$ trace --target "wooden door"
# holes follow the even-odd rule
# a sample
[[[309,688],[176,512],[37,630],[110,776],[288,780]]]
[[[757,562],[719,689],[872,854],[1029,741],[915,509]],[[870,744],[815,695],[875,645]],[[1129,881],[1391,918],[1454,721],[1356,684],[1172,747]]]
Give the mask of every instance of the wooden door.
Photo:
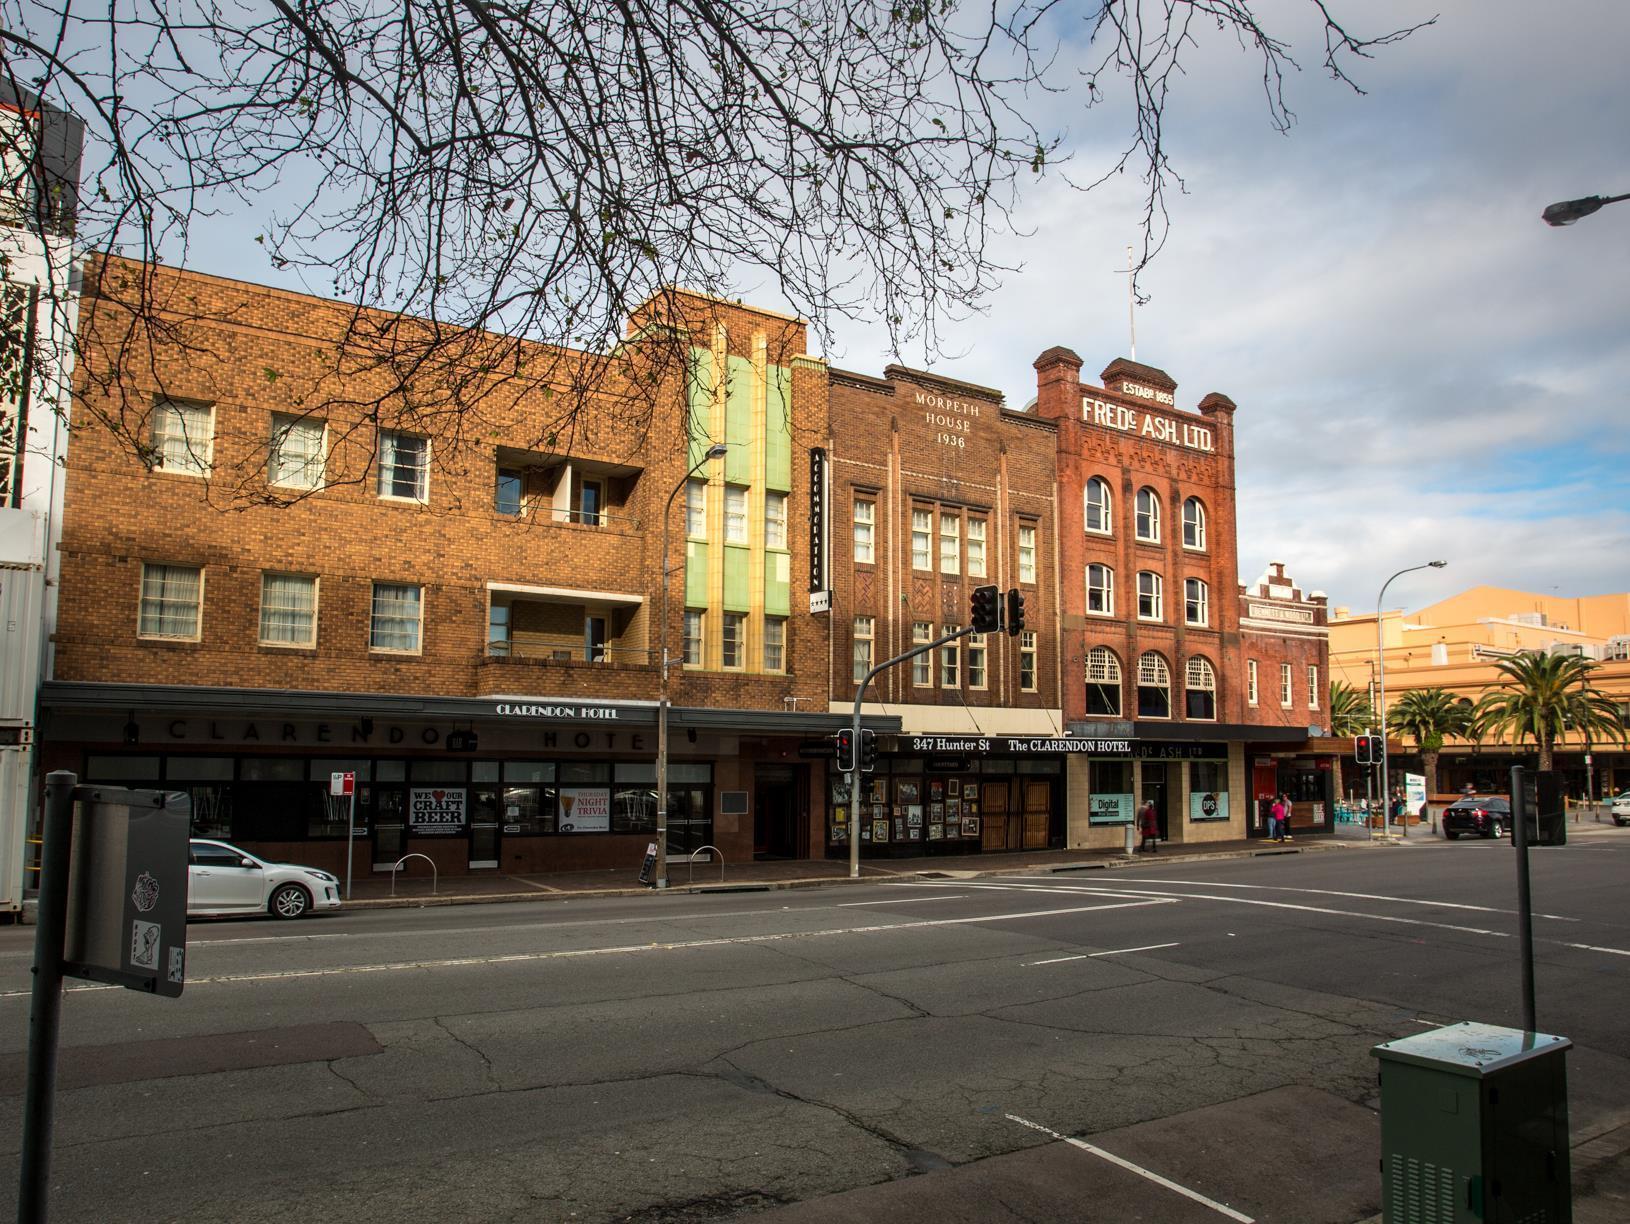
[[[1024,783],[1023,849],[1047,849],[1050,818],[1051,786],[1049,782],[1029,780]]]
[[[1007,849],[1007,827],[1008,787],[1006,781],[986,781],[981,788],[981,850],[986,851]]]

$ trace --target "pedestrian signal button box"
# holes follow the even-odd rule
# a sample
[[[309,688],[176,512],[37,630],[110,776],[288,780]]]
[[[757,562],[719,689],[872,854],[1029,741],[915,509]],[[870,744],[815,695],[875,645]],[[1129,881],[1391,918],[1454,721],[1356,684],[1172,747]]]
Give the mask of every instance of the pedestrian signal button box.
[[[1570,1039],[1473,1022],[1465,1022],[1380,1044],[1371,1051],[1380,1060],[1383,1204],[1383,1224],[1470,1224],[1506,1220],[1534,1224],[1567,1224],[1572,1219],[1565,1058]]]

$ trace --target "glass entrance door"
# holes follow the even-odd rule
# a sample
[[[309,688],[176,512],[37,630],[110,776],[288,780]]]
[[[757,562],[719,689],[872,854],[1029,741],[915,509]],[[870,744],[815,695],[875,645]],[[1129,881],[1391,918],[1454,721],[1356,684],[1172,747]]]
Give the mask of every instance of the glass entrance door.
[[[497,788],[472,790],[469,831],[469,866],[472,870],[495,869],[499,866],[501,797]]]
[[[406,791],[399,787],[380,787],[377,791],[375,819],[373,829],[373,870],[389,872],[405,852],[406,830]]]

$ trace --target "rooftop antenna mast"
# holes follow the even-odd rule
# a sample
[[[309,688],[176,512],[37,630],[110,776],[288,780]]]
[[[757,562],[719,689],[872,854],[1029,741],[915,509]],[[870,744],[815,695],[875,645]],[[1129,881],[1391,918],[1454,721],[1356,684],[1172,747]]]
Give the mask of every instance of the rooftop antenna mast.
[[[1135,314],[1136,297],[1135,292],[1135,275],[1137,268],[1134,258],[1132,244],[1127,244],[1126,251],[1128,267],[1123,270],[1127,277],[1128,299],[1129,359],[1136,361]]]

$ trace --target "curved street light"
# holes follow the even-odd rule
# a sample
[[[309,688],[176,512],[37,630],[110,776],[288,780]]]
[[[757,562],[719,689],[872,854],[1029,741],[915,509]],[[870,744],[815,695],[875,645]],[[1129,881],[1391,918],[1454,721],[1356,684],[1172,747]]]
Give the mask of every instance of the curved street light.
[[[1390,790],[1388,783],[1388,747],[1386,719],[1386,701],[1383,627],[1382,622],[1382,604],[1387,587],[1399,576],[1427,568],[1442,569],[1448,564],[1446,560],[1434,560],[1427,563],[1405,568],[1392,575],[1383,585],[1377,599],[1377,638],[1378,648],[1379,716],[1382,749],[1381,758],[1381,781],[1380,794],[1383,805],[1383,838],[1390,836],[1389,824],[1391,804]]]
[[[673,501],[695,473],[707,462],[724,457],[729,449],[722,443],[715,443],[685,472],[668,496],[663,515],[661,558],[661,608],[659,624],[660,669],[658,715],[658,739],[656,769],[657,813],[655,888],[662,889],[669,887],[667,849],[669,662],[667,643],[670,580],[669,553],[670,525]]]
[[[1605,205],[1630,199],[1630,193],[1606,197],[1594,196],[1554,203],[1546,207],[1542,213],[1542,219],[1549,225],[1556,227],[1566,226],[1594,213]]]

